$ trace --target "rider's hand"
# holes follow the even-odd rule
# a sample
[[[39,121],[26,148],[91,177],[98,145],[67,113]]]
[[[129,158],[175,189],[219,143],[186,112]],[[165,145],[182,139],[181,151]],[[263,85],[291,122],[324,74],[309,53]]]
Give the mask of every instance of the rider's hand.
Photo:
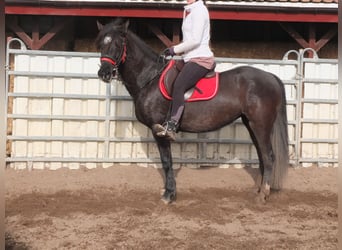
[[[167,48],[164,52],[164,55],[167,56],[172,56],[173,57],[176,53],[174,51],[173,47],[169,47],[171,48]]]

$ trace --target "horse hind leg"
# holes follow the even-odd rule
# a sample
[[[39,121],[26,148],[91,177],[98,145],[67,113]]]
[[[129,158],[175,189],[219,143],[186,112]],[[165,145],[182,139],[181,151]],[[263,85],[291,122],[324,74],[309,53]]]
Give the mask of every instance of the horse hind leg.
[[[250,128],[248,119],[244,116],[240,117],[242,118],[243,123],[247,129],[249,133],[251,138],[254,145],[255,146],[259,161],[259,173],[255,178],[255,189],[256,193],[260,193],[262,181],[262,178],[264,171],[263,161],[262,160],[261,155],[256,138],[255,139],[254,133],[251,128]]]
[[[270,186],[272,175],[274,162],[274,158],[271,141],[271,129],[268,129],[269,126],[265,126],[265,124],[258,126],[256,122],[252,122],[243,115],[242,120],[244,124],[248,130],[252,140],[256,148],[259,160],[259,166],[260,174],[257,178],[256,183],[257,191],[262,202],[265,202],[268,198],[270,194]]]
[[[263,143],[265,144],[259,148],[261,148],[260,150],[261,152],[264,165],[264,172],[262,176],[260,192],[260,197],[262,201],[264,201],[268,199],[270,194],[271,185],[274,162],[274,157],[272,148],[270,140],[266,142]]]
[[[259,198],[260,196],[262,202],[264,202],[269,198],[271,186],[272,176],[274,164],[274,156],[273,152],[270,138],[270,134],[266,132],[267,133],[263,136],[256,135],[258,148],[260,153],[257,155],[261,155],[259,157],[260,164],[259,191]]]

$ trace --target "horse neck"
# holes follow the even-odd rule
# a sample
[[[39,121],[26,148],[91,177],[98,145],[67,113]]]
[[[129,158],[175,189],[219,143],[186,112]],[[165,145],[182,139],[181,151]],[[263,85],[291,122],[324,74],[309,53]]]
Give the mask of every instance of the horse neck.
[[[149,81],[156,77],[162,66],[159,62],[158,64],[159,57],[150,47],[132,32],[128,32],[126,44],[127,48],[127,52],[126,61],[120,65],[119,70],[122,79],[127,89],[132,97],[136,97],[144,86],[149,83]]]

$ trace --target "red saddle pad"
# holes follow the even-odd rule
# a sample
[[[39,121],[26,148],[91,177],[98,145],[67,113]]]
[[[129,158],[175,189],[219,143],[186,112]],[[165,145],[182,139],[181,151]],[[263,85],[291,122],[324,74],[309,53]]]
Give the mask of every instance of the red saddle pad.
[[[218,84],[219,74],[216,72],[213,77],[207,78],[203,78],[197,82],[196,86],[191,95],[188,99],[185,100],[188,102],[199,101],[208,100],[212,98],[216,95],[218,88]],[[164,84],[164,80],[166,72],[175,64],[175,60],[171,60],[168,65],[163,71],[159,80],[159,87],[161,92],[165,98],[171,100],[172,98],[171,93],[168,93],[168,92]]]

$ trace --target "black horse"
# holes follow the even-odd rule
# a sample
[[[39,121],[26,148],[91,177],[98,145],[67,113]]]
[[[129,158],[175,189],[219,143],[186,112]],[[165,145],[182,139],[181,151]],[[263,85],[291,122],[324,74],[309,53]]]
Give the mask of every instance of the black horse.
[[[243,66],[220,73],[219,87],[217,95],[208,101],[186,103],[179,130],[187,132],[205,132],[219,129],[240,117],[249,132],[257,151],[260,167],[260,177],[257,184],[260,197],[264,200],[269,197],[271,188],[277,190],[281,189],[284,178],[287,173],[289,160],[288,151],[288,140],[286,102],[284,85],[278,77],[270,73],[248,66]],[[136,35],[128,29],[129,21],[118,19],[104,26],[98,23],[99,31],[96,43],[101,53],[101,65],[97,75],[105,82],[110,82],[117,71],[134,102],[136,116],[139,121],[151,129],[158,146],[162,165],[165,175],[165,190],[162,196],[164,202],[169,203],[176,199],[176,183],[172,163],[171,145],[169,141],[156,135],[152,128],[154,124],[160,124],[164,122],[168,113],[170,101],[163,97],[158,87],[158,79],[164,66],[162,57],[155,52]]]

